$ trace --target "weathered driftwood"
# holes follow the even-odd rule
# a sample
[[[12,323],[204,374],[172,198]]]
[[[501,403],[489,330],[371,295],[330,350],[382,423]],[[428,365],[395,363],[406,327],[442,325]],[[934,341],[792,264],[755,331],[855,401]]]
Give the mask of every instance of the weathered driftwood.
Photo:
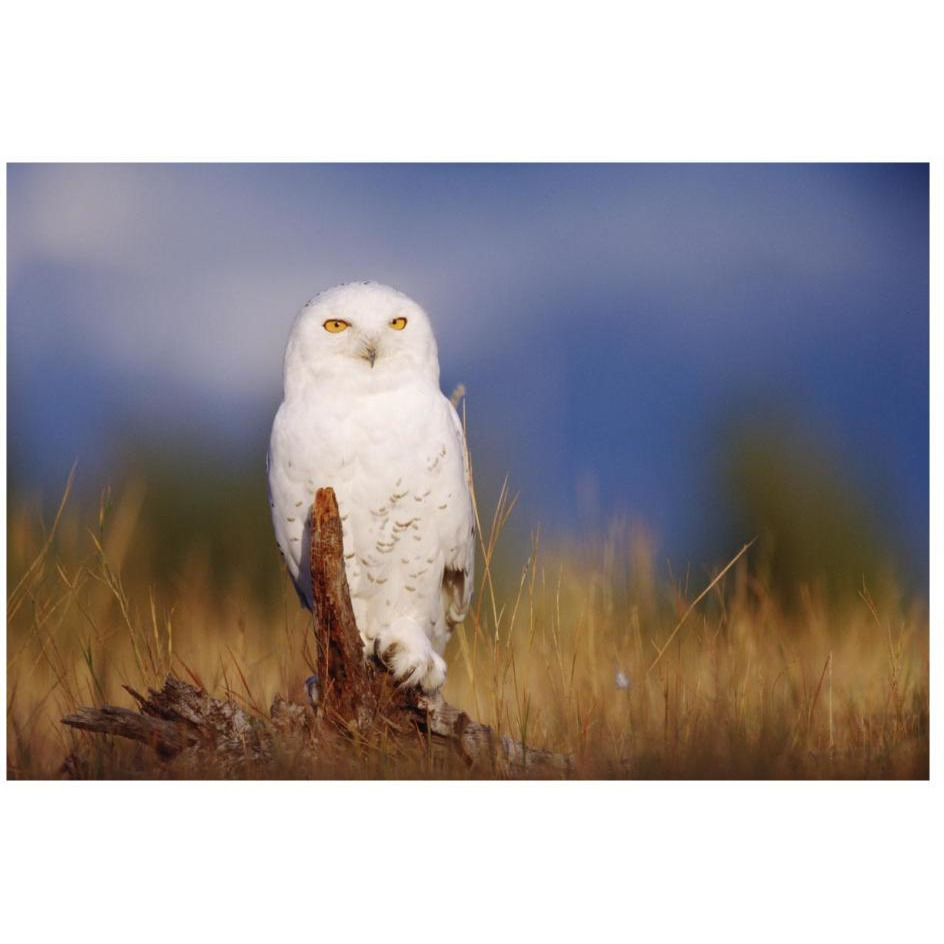
[[[207,692],[169,675],[160,691],[150,690],[147,698],[128,688],[138,703],[138,711],[115,707],[81,708],[62,722],[74,728],[133,739],[151,746],[162,758],[211,759],[225,768],[246,763],[266,764],[278,751],[281,740],[291,738],[315,756],[330,743],[345,738],[397,737],[407,742],[420,740],[428,746],[456,753],[470,768],[479,772],[514,776],[567,774],[573,766],[570,758],[521,744],[506,736],[501,736],[446,702],[439,693],[429,697],[416,688],[398,688],[387,671],[365,656],[351,605],[344,564],[341,522],[333,489],[327,488],[317,492],[311,516],[311,568],[318,675],[317,702],[313,705],[294,704],[277,697],[267,720],[249,714],[231,701],[212,698]]]
[[[249,714],[232,701],[215,699],[202,690],[169,674],[161,690],[150,690],[146,698],[127,685],[126,690],[138,703],[138,711],[118,707],[82,708],[62,720],[64,724],[83,730],[120,736],[143,743],[153,748],[161,758],[168,759],[183,755],[194,759],[211,756],[217,764],[226,767],[250,761],[266,761],[271,755],[272,731],[264,721]]]

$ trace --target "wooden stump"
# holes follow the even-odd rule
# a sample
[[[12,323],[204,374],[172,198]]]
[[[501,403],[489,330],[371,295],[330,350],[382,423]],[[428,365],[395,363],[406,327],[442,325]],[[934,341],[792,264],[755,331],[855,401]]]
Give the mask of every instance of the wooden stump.
[[[318,489],[310,520],[310,558],[318,675],[314,705],[293,704],[277,697],[268,719],[251,715],[231,701],[212,698],[208,693],[171,675],[160,691],[150,690],[147,697],[127,688],[138,704],[138,711],[117,707],[81,708],[61,721],[81,730],[124,737],[150,745],[163,760],[183,755],[197,764],[204,760],[230,771],[250,763],[256,770],[276,756],[281,740],[304,734],[304,749],[317,755],[341,740],[396,737],[409,745],[419,740],[427,746],[456,753],[473,773],[500,776],[563,776],[573,771],[572,758],[527,746],[495,732],[447,703],[439,692],[430,697],[417,688],[396,687],[390,674],[365,655],[353,613],[344,565],[342,529],[333,488]]]

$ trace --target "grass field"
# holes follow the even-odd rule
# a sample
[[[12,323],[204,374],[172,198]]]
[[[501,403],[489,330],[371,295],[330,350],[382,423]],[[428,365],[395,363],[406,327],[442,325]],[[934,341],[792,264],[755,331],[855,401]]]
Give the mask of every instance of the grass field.
[[[503,489],[493,512],[485,518],[473,613],[449,644],[446,698],[476,718],[530,744],[574,754],[577,776],[656,778],[923,778],[928,776],[928,625],[926,604],[883,586],[880,594],[865,585],[839,596],[799,585],[788,602],[765,583],[758,548],[732,547],[714,570],[674,575],[656,560],[644,536],[617,522],[596,540],[548,547],[536,535],[526,559],[510,563],[500,549],[512,503]],[[134,705],[122,686],[158,686],[169,671],[264,715],[277,692],[303,702],[303,680],[312,672],[312,637],[308,614],[300,610],[271,543],[242,550],[239,537],[228,539],[231,564],[221,576],[211,549],[195,545],[174,572],[157,567],[160,521],[141,515],[146,491],[139,483],[93,510],[66,496],[55,519],[44,522],[34,503],[11,501],[8,522],[8,777],[47,778],[59,776],[67,756],[79,757],[84,775],[107,778],[177,776],[141,746],[68,730],[58,720],[79,705]],[[269,775],[422,777],[460,773],[432,767],[421,750],[384,758],[326,758],[323,765],[283,766]]]

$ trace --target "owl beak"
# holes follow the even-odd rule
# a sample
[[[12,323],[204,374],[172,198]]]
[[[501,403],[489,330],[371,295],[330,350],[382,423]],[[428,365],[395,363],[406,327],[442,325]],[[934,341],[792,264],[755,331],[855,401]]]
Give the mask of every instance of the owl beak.
[[[369,363],[372,369],[374,366],[377,354],[376,347],[372,345],[366,349],[364,357]]]

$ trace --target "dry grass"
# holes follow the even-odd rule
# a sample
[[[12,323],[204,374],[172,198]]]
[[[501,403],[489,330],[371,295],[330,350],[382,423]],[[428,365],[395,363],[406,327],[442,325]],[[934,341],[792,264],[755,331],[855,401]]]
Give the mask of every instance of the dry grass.
[[[574,753],[579,775],[590,777],[887,777],[920,778],[928,776],[928,625],[923,602],[896,600],[888,593],[876,604],[867,588],[843,601],[809,590],[799,593],[800,605],[786,609],[755,576],[751,549],[727,568],[675,580],[659,577],[646,538],[619,525],[586,546],[544,548],[536,537],[521,570],[494,572],[498,541],[513,505],[504,489],[483,535],[474,612],[449,644],[447,698],[477,718],[531,744]],[[158,685],[169,670],[262,714],[278,692],[300,702],[312,662],[310,626],[285,578],[271,601],[255,591],[259,552],[220,589],[207,562],[195,555],[180,580],[155,586],[142,566],[151,536],[136,522],[141,493],[132,487],[112,506],[84,514],[66,499],[48,531],[28,505],[11,505],[9,513],[8,682],[8,776],[15,778],[55,778],[67,756],[76,754],[86,775],[102,777],[154,777],[168,774],[143,748],[70,731],[58,719],[80,705],[132,705],[122,686]],[[267,775],[420,777],[461,773],[432,767],[422,750],[381,757],[330,758],[316,769],[292,765],[291,758]],[[274,548],[264,565],[276,569]]]

